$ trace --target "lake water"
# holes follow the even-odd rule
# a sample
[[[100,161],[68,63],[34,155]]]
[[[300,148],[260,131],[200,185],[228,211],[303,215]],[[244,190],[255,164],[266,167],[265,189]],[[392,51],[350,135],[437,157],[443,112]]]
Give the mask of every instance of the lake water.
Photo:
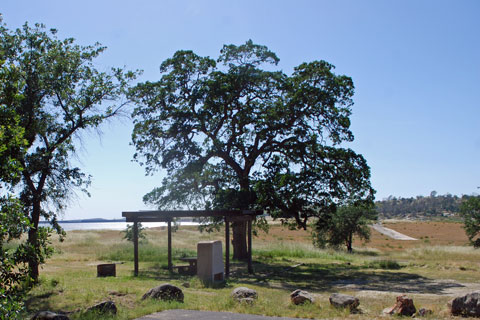
[[[65,223],[59,222],[60,226],[66,231],[79,230],[103,230],[101,229],[110,230],[125,230],[127,225],[131,225],[134,223],[118,222],[104,222],[82,223]],[[167,226],[167,222],[143,222],[142,227],[149,228]],[[179,225],[198,225],[198,222],[180,222]],[[40,224],[43,226],[46,226],[50,224]]]

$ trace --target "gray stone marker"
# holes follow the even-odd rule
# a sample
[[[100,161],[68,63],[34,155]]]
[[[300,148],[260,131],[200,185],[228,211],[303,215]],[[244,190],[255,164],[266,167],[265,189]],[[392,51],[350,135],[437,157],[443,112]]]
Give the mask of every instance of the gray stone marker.
[[[197,247],[197,275],[202,281],[206,283],[210,283],[219,282],[224,280],[224,269],[222,247],[222,242],[217,240],[218,241],[210,241],[198,242]]]

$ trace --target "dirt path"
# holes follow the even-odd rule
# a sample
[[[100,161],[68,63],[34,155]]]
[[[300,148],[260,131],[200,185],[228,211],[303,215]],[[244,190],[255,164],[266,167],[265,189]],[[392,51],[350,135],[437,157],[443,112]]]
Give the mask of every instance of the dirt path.
[[[375,224],[371,226],[373,227],[372,228],[381,233],[393,239],[398,240],[418,240],[418,239],[402,234],[392,229],[391,229],[384,227],[380,224]]]

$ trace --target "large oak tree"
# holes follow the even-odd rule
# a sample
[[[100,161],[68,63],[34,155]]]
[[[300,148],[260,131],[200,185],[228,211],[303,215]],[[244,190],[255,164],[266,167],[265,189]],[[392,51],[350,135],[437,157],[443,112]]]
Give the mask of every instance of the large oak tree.
[[[301,64],[289,75],[273,69],[280,59],[266,47],[248,41],[242,45],[224,45],[217,60],[197,55],[191,51],[179,51],[160,65],[160,81],[140,83],[132,91],[130,97],[138,104],[133,114],[135,125],[132,137],[137,151],[134,157],[150,174],[159,169],[167,170],[162,185],[145,196],[144,201],[162,209],[183,207],[196,208],[247,209],[266,208],[273,214],[295,219],[306,226],[305,217],[321,213],[323,206],[330,207],[350,189],[364,189],[355,193],[364,200],[373,194],[368,181],[369,170],[364,159],[351,151],[339,147],[341,143],[354,140],[349,127],[354,86],[350,77],[333,74],[333,66],[325,61],[316,61]],[[245,223],[238,222],[233,225],[234,258],[246,259]],[[289,193],[291,200],[281,195],[282,190]]]

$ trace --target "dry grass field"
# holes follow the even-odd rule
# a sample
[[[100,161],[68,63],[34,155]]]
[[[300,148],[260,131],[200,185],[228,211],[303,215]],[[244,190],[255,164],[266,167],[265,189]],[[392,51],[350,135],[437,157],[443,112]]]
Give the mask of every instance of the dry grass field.
[[[261,232],[253,241],[253,256],[255,275],[248,275],[244,262],[233,262],[232,275],[223,287],[215,288],[206,287],[193,277],[167,273],[166,267],[166,228],[147,229],[147,242],[140,244],[140,277],[133,277],[133,251],[132,244],[122,239],[123,234],[118,231],[71,231],[64,242],[53,241],[56,252],[41,269],[41,284],[30,293],[27,304],[30,315],[39,310],[50,310],[68,313],[71,319],[132,319],[151,313],[171,308],[237,312],[279,316],[324,319],[370,319],[381,318],[382,309],[393,305],[397,295],[405,293],[413,298],[417,309],[423,307],[433,310],[431,319],[448,318],[447,303],[453,296],[480,289],[480,252],[468,246],[466,237],[461,224],[449,222],[383,222],[384,226],[418,239],[414,241],[393,240],[373,230],[371,242],[365,244],[355,242],[353,255],[343,251],[321,250],[312,247],[309,231],[289,230],[277,224],[272,225],[268,233]],[[195,227],[181,227],[173,235],[174,263],[178,263],[179,256],[195,255],[196,242],[204,240],[223,239],[223,229],[215,233],[199,233]],[[167,281],[183,288],[185,295],[185,304],[141,300],[141,296],[149,289]],[[350,315],[346,312],[329,307],[328,297],[334,292],[350,294],[360,298],[361,314]],[[235,304],[228,295],[237,286],[248,286],[258,291],[260,299],[252,306]],[[85,312],[87,307],[104,300],[113,300],[120,310],[116,316],[100,316]],[[296,289],[304,289],[315,295],[316,303],[306,306],[291,306],[288,294]],[[117,277],[96,278],[96,264],[117,261]]]

